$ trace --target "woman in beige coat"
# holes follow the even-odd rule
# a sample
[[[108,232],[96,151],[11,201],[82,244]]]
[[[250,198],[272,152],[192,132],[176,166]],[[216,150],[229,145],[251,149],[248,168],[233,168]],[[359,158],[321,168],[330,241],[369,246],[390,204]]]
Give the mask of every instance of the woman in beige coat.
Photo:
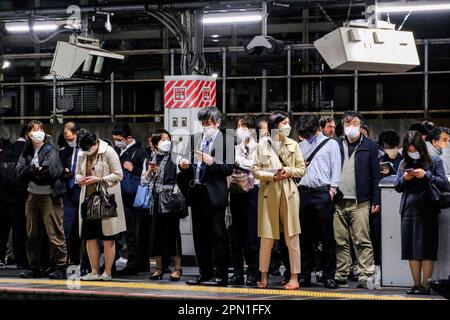
[[[115,241],[117,237],[121,232],[126,231],[125,217],[121,195],[120,182],[123,178],[123,174],[119,158],[114,149],[105,142],[97,138],[95,134],[89,131],[81,129],[78,135],[78,143],[82,151],[78,157],[76,173],[76,181],[81,187],[79,214],[80,228],[80,235],[82,239],[86,241],[87,249],[92,271],[91,273],[83,277],[82,280],[89,281],[102,280],[107,281],[111,280],[111,271],[115,256]],[[113,218],[106,218],[99,220],[89,220],[81,218],[82,205],[89,196],[97,190],[98,184],[106,186],[109,193],[114,194],[117,205],[118,216]],[[100,249],[97,240],[103,240],[104,247],[105,263],[104,273],[100,276],[99,273],[99,265]]]
[[[306,167],[298,143],[288,137],[291,131],[289,116],[284,112],[275,112],[270,115],[268,122],[268,128],[273,137],[262,140],[259,144],[253,167],[253,175],[260,180],[260,188],[258,196],[258,235],[261,239],[260,254],[260,262],[261,280],[257,287],[266,288],[271,252],[274,241],[280,238],[280,231],[283,227],[285,241],[288,248],[291,272],[290,281],[284,285],[284,289],[293,290],[299,288],[298,275],[300,271],[300,249],[299,234],[301,233],[299,215],[299,194],[296,184],[292,178],[300,178],[306,174]]]

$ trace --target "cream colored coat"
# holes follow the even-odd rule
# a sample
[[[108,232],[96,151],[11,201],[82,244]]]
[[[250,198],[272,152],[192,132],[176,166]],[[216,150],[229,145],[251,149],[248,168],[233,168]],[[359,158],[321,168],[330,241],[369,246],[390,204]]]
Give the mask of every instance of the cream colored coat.
[[[259,142],[253,166],[253,174],[255,178],[260,179],[260,186],[258,198],[258,236],[262,238],[273,239],[280,239],[280,216],[279,211],[282,187],[287,200],[288,216],[288,232],[290,237],[301,233],[299,214],[299,193],[295,182],[291,179],[287,179],[274,181],[274,173],[268,170],[278,169],[283,167],[277,155],[269,143],[269,139]],[[289,138],[285,138],[280,149],[280,155],[287,167],[284,168],[291,171],[292,177],[298,178],[303,177],[306,173],[306,166],[298,143]]]
[[[119,157],[114,149],[105,142],[99,139],[99,147],[96,159],[94,161],[92,175],[99,177],[104,179],[108,186],[108,192],[114,194],[117,205],[118,217],[112,218],[102,219],[102,231],[105,236],[111,236],[127,230],[126,226],[124,210],[121,193],[120,181],[123,179],[123,173]],[[87,156],[85,152],[80,152],[77,160],[76,177],[77,184],[81,178],[86,176],[86,166]],[[79,213],[79,223],[80,237],[81,235],[81,225],[82,221],[81,216],[81,205],[85,200],[86,186],[81,186]]]

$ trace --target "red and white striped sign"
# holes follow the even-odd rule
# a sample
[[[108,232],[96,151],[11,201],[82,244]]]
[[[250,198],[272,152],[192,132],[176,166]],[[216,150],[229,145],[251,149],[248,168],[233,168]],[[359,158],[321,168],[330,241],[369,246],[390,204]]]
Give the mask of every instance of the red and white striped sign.
[[[165,108],[199,108],[211,106],[216,106],[216,82],[214,78],[201,76],[172,76],[170,77],[166,77],[164,91],[165,92],[164,101]]]

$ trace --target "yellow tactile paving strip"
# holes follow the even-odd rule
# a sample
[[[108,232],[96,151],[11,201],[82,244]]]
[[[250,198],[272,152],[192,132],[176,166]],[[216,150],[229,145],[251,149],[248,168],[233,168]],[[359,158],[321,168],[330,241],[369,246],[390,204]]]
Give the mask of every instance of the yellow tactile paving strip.
[[[270,300],[270,296],[303,297],[333,299],[347,299],[370,300],[432,300],[428,298],[411,298],[398,295],[377,295],[348,293],[344,293],[333,291],[313,291],[297,290],[293,291],[272,289],[241,288],[229,287],[216,287],[194,286],[133,282],[117,282],[119,281],[103,282],[80,282],[81,289],[89,287],[107,288],[112,289],[116,288],[127,289],[135,289],[161,291],[173,291],[180,292],[201,293],[229,295],[263,295]],[[0,284],[15,284],[14,290],[21,290],[17,285],[24,285],[24,289],[28,285],[37,285],[64,286],[65,292],[67,289],[67,281],[63,280],[24,279],[0,279]],[[138,292],[129,292],[140,296],[144,292],[140,291]],[[59,289],[54,287],[50,290],[54,292]],[[184,295],[179,298],[189,298],[189,295]],[[204,298],[214,298],[212,297],[204,296]],[[242,298],[242,296],[236,296],[236,298]],[[26,289],[33,289],[29,287]],[[77,291],[75,288],[74,293]]]

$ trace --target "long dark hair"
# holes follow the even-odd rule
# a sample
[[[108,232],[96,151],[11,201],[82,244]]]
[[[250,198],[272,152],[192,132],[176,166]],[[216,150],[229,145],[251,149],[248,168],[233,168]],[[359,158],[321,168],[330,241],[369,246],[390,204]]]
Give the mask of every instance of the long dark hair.
[[[26,144],[23,151],[25,153],[34,153],[33,148],[32,141],[29,137],[28,134],[32,131],[35,126],[37,126],[45,132],[45,127],[43,123],[41,121],[37,120],[31,120],[26,127],[25,134]],[[46,143],[48,142],[47,135],[44,140],[45,144]]]
[[[425,170],[431,166],[432,160],[425,143],[422,138],[422,134],[418,131],[409,131],[405,133],[403,140],[403,147],[402,152],[404,159],[403,168],[410,168],[414,165],[418,165],[420,167]],[[419,153],[421,157],[419,160],[413,160],[408,154],[408,150],[409,146],[413,146]]]
[[[268,119],[268,130],[270,135],[273,129],[278,129],[279,122],[280,123],[286,119],[289,118],[289,114],[283,111],[273,111],[275,112],[271,113]]]

